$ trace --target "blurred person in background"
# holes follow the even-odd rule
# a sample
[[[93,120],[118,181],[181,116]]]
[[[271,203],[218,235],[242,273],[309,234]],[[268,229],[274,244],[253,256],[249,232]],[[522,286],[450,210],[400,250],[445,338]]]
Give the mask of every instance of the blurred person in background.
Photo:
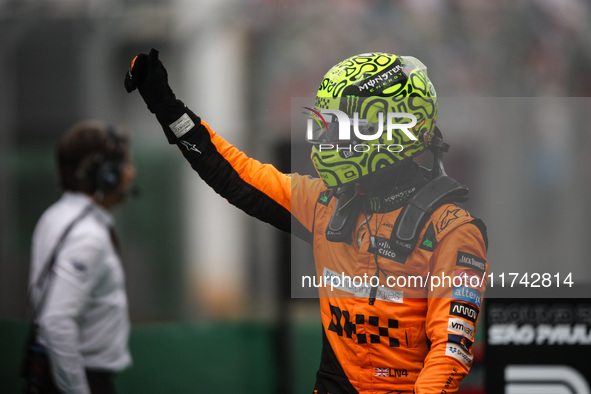
[[[113,230],[114,220],[110,211],[131,193],[136,172],[131,162],[128,137],[124,131],[98,121],[83,121],[72,126],[61,138],[57,147],[57,160],[62,197],[45,211],[39,220],[33,233],[29,293],[34,328],[28,349],[28,360],[25,364],[25,378],[27,382],[27,393],[63,393],[80,394],[115,393],[113,374],[129,366],[132,360],[128,349],[129,321],[124,272],[120,258],[119,245]]]
[[[155,114],[169,142],[177,145],[194,170],[219,194],[247,213],[312,243],[318,278],[374,276],[380,283],[329,289],[333,282],[319,286],[323,341],[323,347],[314,394],[365,393],[454,393],[469,370],[473,359],[471,349],[488,271],[486,259],[487,238],[484,223],[454,203],[467,200],[468,188],[445,174],[440,155],[449,148],[435,124],[437,116],[437,96],[424,65],[414,57],[380,53],[361,54],[344,60],[330,69],[320,84],[314,108],[307,108],[316,116],[317,126],[311,121],[307,138],[312,144],[312,160],[320,178],[281,173],[272,166],[249,158],[218,135],[176,97],[168,84],[168,74],[153,48],[149,54],[140,54],[134,58],[125,78],[125,87],[128,92],[138,89],[149,110]],[[410,278],[410,276],[476,278],[470,285],[441,285],[388,283],[387,278]],[[420,167],[413,159],[427,150],[433,154],[432,168]],[[387,131],[385,126],[394,118],[403,118],[402,127]],[[343,140],[340,124],[352,124],[351,138]]]

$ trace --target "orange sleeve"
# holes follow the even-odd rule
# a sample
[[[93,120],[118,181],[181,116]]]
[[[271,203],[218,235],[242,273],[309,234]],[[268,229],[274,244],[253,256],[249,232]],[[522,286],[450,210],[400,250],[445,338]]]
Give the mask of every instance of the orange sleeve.
[[[229,164],[234,169],[241,180],[252,186],[267,196],[287,210],[291,211],[291,177],[277,170],[273,165],[261,163],[255,159],[251,158],[215,133],[206,122],[201,121],[207,130],[214,148]]]
[[[425,360],[425,364],[415,384],[416,394],[441,393],[455,393],[460,383],[469,371],[473,360],[471,349],[487,279],[488,267],[486,256],[485,234],[472,222],[467,222],[454,229],[439,242],[431,258],[431,276],[441,278],[431,280],[430,284],[426,325],[426,331],[430,346],[430,350]]]
[[[327,189],[322,180],[317,178],[312,178],[308,176],[302,176],[298,174],[293,174],[292,185],[292,202],[291,211],[293,216],[304,226],[307,231],[312,232],[315,210],[315,206],[321,193],[327,190]]]
[[[293,232],[303,238],[309,239],[312,219],[309,212],[313,213],[314,197],[308,197],[324,183],[296,174],[284,174],[272,165],[262,163],[248,156],[213,131],[206,122],[200,120],[196,128],[176,143],[192,167],[208,185],[231,203],[245,212],[286,232]],[[294,205],[291,191],[295,191],[295,196],[298,203]]]

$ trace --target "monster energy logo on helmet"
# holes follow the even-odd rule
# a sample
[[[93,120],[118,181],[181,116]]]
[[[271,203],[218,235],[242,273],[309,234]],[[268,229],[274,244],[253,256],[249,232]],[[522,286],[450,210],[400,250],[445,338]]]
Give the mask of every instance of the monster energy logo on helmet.
[[[435,90],[427,75],[427,68],[417,58],[383,53],[370,53],[353,56],[342,61],[330,69],[324,77],[317,92],[314,111],[319,114],[323,110],[341,111],[350,118],[349,124],[353,132],[348,133],[350,140],[339,139],[339,120],[337,116],[329,116],[316,124],[308,139],[313,145],[311,157],[318,174],[329,188],[352,182],[386,167],[397,165],[416,156],[425,150],[433,134],[437,113],[437,100]]]

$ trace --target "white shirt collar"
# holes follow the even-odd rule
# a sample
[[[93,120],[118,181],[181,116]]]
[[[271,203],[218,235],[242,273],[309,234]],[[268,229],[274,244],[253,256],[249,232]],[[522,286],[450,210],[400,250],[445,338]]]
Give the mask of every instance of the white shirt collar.
[[[65,191],[62,198],[70,204],[73,205],[79,205],[81,209],[85,206],[89,204],[93,206],[92,212],[96,218],[103,222],[108,228],[114,224],[114,218],[112,214],[107,210],[101,206],[95,203],[89,196],[79,192]]]

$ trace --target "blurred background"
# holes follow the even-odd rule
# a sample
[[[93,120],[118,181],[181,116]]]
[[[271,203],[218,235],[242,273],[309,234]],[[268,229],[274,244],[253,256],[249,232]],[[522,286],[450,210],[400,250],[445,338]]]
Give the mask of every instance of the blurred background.
[[[591,187],[591,135],[588,124],[591,89],[591,3],[585,0],[486,1],[482,0],[327,0],[323,1],[235,0],[0,0],[0,332],[0,392],[19,392],[18,371],[24,335],[30,240],[38,215],[60,195],[54,161],[55,142],[68,126],[84,118],[102,119],[129,129],[141,196],[114,211],[123,249],[133,330],[130,343],[136,364],[118,378],[122,392],[163,393],[227,392],[238,393],[311,393],[319,360],[321,335],[317,300],[290,297],[290,238],[242,213],[212,192],[188,166],[176,148],[167,144],[160,127],[137,93],[126,95],[122,82],[132,57],[157,47],[175,94],[225,138],[251,156],[289,172],[308,160],[308,148],[291,144],[291,100],[295,97],[313,97],[325,71],[342,59],[363,52],[382,51],[415,56],[426,64],[440,100],[438,124],[452,147],[445,160],[448,173],[471,187],[470,211],[485,220],[489,230],[491,271],[575,272],[581,282],[591,279],[588,250]],[[463,393],[485,393],[482,328],[477,339],[473,372],[462,385]]]

